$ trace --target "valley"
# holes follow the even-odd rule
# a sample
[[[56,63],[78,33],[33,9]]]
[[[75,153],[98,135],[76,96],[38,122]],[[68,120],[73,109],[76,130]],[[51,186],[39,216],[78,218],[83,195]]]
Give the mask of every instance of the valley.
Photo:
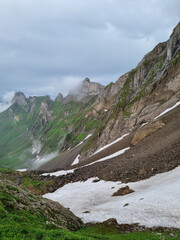
[[[0,215],[0,239],[106,239],[155,239],[159,240],[180,239],[180,206],[179,202],[180,194],[180,63],[180,23],[178,23],[168,41],[159,44],[141,60],[137,67],[120,77],[115,83],[111,83],[106,86],[93,82],[88,78],[84,79],[79,87],[73,90],[64,98],[60,92],[54,101],[48,96],[33,96],[27,97],[21,92],[16,93],[8,109],[0,113]]]

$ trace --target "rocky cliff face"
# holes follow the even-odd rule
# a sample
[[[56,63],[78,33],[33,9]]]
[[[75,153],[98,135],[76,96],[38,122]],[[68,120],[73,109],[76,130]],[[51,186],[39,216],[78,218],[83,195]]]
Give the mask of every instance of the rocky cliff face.
[[[28,213],[31,218],[31,215],[34,216],[34,220],[39,218],[42,225],[47,227],[51,225],[60,229],[66,229],[75,230],[83,226],[83,222],[70,211],[58,203],[39,196],[21,185],[22,183],[21,179],[17,185],[15,178],[19,178],[17,173],[7,173],[9,174],[0,173],[0,200],[1,214],[4,213],[4,216],[0,218],[10,219],[9,218],[16,214],[19,215],[19,220],[23,211],[24,214]],[[26,219],[22,217],[22,222]],[[41,183],[39,180],[39,184]]]
[[[55,101],[60,102],[63,100],[63,95],[60,93],[59,93],[55,100]]]
[[[95,96],[99,94],[103,91],[104,87],[104,86],[98,83],[92,82],[91,83],[89,78],[86,78],[77,88],[70,92],[70,93],[64,100],[65,103],[72,101],[83,101],[83,102],[87,101],[93,96]]]
[[[116,83],[111,84],[99,94],[94,106],[94,110],[103,112],[101,125],[92,140],[90,149],[81,156],[81,161],[92,155],[94,151],[134,128],[138,128],[143,123],[152,121],[162,111],[176,103],[180,98],[180,22],[174,30],[168,41],[157,45],[151,52],[147,54],[137,66],[137,67],[119,78]],[[108,110],[107,114],[104,115],[103,109]]]
[[[20,106],[26,111],[28,111],[29,107],[28,109],[28,105],[26,101],[26,97],[25,97],[24,93],[20,92],[16,92],[18,93],[15,93],[15,95],[12,101],[14,103],[16,103]]]
[[[92,82],[87,78],[73,91],[64,99],[60,92],[54,102],[48,96],[42,97],[32,97],[26,98],[24,94],[20,92],[16,94],[13,100],[15,104],[7,111],[10,118],[7,122],[6,112],[0,116],[0,130],[6,135],[5,128],[12,133],[8,140],[9,141],[15,136],[24,138],[25,133],[29,132],[30,135],[39,139],[43,142],[43,151],[61,151],[67,149],[76,145],[80,142],[89,134],[94,134],[85,147],[81,156],[82,161],[94,153],[95,150],[101,147],[133,129],[139,128],[143,123],[153,121],[154,117],[168,107],[171,106],[179,100],[180,92],[180,22],[174,30],[170,38],[167,42],[160,43],[149,53],[144,57],[137,67],[119,78],[115,83],[111,83],[105,87],[100,84]],[[7,158],[9,152],[13,153],[17,149],[13,141],[11,148],[2,153],[4,158]],[[1,140],[5,147],[6,143],[1,137]],[[12,128],[7,128],[8,121]],[[16,127],[17,131],[12,130]],[[0,155],[2,150],[0,148]]]

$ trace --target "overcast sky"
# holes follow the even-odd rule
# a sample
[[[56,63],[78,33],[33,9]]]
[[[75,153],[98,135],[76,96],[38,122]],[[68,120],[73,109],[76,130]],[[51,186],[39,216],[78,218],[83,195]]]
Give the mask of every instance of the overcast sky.
[[[9,91],[22,91],[27,95],[43,95],[48,94],[54,97],[60,92],[66,95],[70,88],[86,77],[105,85],[112,81],[116,81],[119,76],[135,67],[144,55],[160,42],[167,40],[173,29],[180,20],[180,0],[80,0],[0,0],[0,98]]]

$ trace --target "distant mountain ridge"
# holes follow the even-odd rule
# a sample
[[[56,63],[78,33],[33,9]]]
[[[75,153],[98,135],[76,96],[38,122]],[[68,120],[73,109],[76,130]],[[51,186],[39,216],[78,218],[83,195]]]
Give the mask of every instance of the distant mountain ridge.
[[[77,145],[89,134],[93,134],[81,151],[80,161],[83,161],[92,155],[96,150],[119,137],[133,128],[137,128],[142,124],[153,120],[161,111],[179,100],[180,88],[180,23],[178,23],[168,41],[157,45],[153,50],[144,57],[137,67],[119,78],[115,83],[111,83],[105,87],[97,83],[93,83],[87,78],[83,81],[81,85],[65,98],[60,92],[54,101],[48,96],[26,98],[24,94],[20,92],[16,93],[13,100],[13,105],[7,110],[0,114],[0,165],[4,167],[20,168],[21,167],[31,167],[37,156],[32,153],[33,140],[41,141],[42,147],[38,157],[55,151],[62,152]]]

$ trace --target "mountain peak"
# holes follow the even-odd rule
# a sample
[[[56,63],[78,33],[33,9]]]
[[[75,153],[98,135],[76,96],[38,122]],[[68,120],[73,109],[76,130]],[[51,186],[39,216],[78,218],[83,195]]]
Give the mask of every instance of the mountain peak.
[[[60,102],[64,99],[62,94],[60,92],[57,97],[56,96],[55,101]]]
[[[90,84],[90,79],[88,78],[86,78],[82,81],[85,82],[89,82]]]
[[[180,49],[180,21],[173,30],[173,31],[171,35],[169,41],[168,39],[167,55],[168,59],[171,60],[176,54]]]
[[[24,93],[22,92],[16,92],[12,100],[13,103],[17,103],[24,108],[28,107],[27,106],[26,97]]]
[[[104,88],[104,85],[98,84],[100,83],[92,82],[91,82],[89,78],[85,78],[77,88],[70,92],[70,94],[65,98],[65,102],[74,101],[80,101],[84,98],[86,97],[98,95]]]

